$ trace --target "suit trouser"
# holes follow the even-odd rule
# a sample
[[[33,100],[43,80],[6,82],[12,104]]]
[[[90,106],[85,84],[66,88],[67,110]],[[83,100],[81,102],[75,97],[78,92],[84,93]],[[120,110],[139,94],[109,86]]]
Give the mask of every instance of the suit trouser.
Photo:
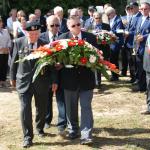
[[[32,140],[33,138],[33,133],[32,116],[32,103],[31,105],[33,94],[35,99],[36,115],[35,119],[36,125],[36,129],[38,132],[42,130],[43,130],[45,122],[46,108],[47,104],[48,92],[44,92],[47,90],[39,91],[36,90],[37,87],[32,84],[31,84],[30,88],[24,93],[19,93],[19,96],[21,104],[21,120],[24,137],[24,140]]]
[[[117,68],[119,68],[119,54],[120,50],[115,50],[117,51],[111,50],[110,57],[110,62],[116,65]],[[114,78],[118,78],[119,76],[119,75],[113,72],[111,72],[112,74],[113,79]]]
[[[91,104],[93,96],[93,90],[81,91],[79,89],[75,91],[66,90],[66,89],[64,90],[66,106],[66,110],[68,125],[68,129],[69,133],[75,133],[77,134],[79,129],[78,120],[78,101],[80,97],[81,114],[81,122],[80,126],[81,134],[81,138],[87,138],[92,136],[93,122],[93,116]]]
[[[64,90],[62,88],[58,88],[58,90],[56,92],[56,98],[58,110],[58,121],[57,125],[58,129],[65,129],[67,124],[66,115],[65,101],[64,96]],[[50,124],[52,120],[53,116],[53,103],[52,105],[53,99],[53,93],[51,89],[50,88],[49,97],[49,98],[47,106],[46,122],[46,123]]]
[[[143,68],[143,56],[139,55],[136,55],[136,64],[137,68],[136,73],[136,77],[138,81],[138,85],[141,91],[142,90],[146,90],[146,73]]]
[[[128,66],[129,64],[130,77],[133,79],[135,79],[135,75],[136,65],[135,56],[132,55],[133,51],[133,49],[132,48],[128,48],[125,44],[125,46],[122,50],[122,63],[123,67],[122,72],[126,73],[127,71]]]
[[[6,80],[8,65],[8,54],[0,54],[0,81],[5,81]]]
[[[146,76],[147,90],[147,97],[146,101],[147,105],[147,109],[150,113],[150,72],[146,72]]]

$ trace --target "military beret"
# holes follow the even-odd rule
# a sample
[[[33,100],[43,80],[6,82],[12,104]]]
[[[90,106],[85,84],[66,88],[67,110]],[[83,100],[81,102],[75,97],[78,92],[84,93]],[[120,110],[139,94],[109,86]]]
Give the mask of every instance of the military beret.
[[[36,22],[29,22],[31,23],[27,23],[26,28],[27,31],[32,31],[39,30],[41,27],[40,23]]]

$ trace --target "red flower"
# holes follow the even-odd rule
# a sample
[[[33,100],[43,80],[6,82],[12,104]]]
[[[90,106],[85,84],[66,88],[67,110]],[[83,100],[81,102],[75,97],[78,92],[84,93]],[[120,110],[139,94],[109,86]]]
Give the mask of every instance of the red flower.
[[[52,55],[52,51],[49,49],[48,51],[47,49],[47,54],[50,55]]]
[[[72,41],[69,41],[68,44],[68,46],[72,47],[76,46],[76,43]]]
[[[82,64],[86,64],[87,62],[87,58],[86,57],[82,57],[81,59],[80,57],[80,61]]]
[[[103,41],[102,39],[101,44],[106,45],[107,43],[104,39]]]
[[[56,47],[56,51],[61,51],[63,47],[62,45],[56,45],[55,49]]]
[[[50,44],[53,48],[54,47],[59,44],[59,41],[54,41]]]
[[[78,39],[78,44],[79,46],[83,46],[85,43],[85,41],[81,39],[79,41]]]

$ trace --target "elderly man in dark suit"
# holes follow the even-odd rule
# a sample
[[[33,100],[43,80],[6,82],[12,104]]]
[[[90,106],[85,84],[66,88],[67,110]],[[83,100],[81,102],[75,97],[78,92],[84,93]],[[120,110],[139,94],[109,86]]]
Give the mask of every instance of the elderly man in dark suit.
[[[78,101],[80,97],[81,113],[81,123],[80,127],[81,131],[81,144],[88,144],[92,142],[92,138],[93,120],[93,116],[91,104],[93,96],[93,90],[95,86],[95,77],[94,73],[90,69],[83,66],[76,66],[72,68],[65,68],[67,67],[62,68],[62,85],[64,89],[66,107],[66,111],[68,124],[68,132],[69,130],[68,138],[73,139],[78,137],[79,126],[78,123]],[[81,31],[81,27],[80,18],[76,16],[72,16],[68,18],[67,22],[68,28],[70,31],[62,35],[58,38],[63,39],[71,39],[69,38],[83,39],[90,43],[94,46],[97,46],[96,40],[96,36],[90,33],[85,32]]]
[[[42,45],[46,44],[43,41],[38,39],[40,34],[40,26],[37,22],[33,22],[28,24],[26,28],[27,32],[27,37],[23,37],[18,39],[14,42],[14,46],[12,59],[10,67],[10,82],[12,86],[16,87],[17,91],[18,91],[19,97],[21,104],[21,120],[24,138],[23,147],[26,148],[31,146],[32,144],[33,137],[32,114],[32,109],[31,105],[33,94],[35,99],[36,113],[36,127],[37,133],[41,138],[45,135],[43,130],[45,122],[46,109],[48,97],[49,96],[48,94],[50,86],[52,85],[52,91],[56,91],[57,87],[56,80],[57,82],[56,77],[57,77],[55,71],[52,67],[45,67],[43,71],[45,73],[39,75],[34,82],[32,82],[32,78],[36,68],[36,60],[27,60],[23,62],[19,61],[21,62],[16,63],[17,60],[22,58],[29,54],[33,48],[34,49],[35,49]]]
[[[59,134],[61,135],[66,127],[66,123],[67,123],[66,119],[65,104],[64,95],[64,91],[61,84],[61,79],[62,81],[60,74],[61,74],[61,70],[59,70],[58,73],[58,90],[56,92],[56,97],[58,109],[58,123],[57,125]],[[41,34],[40,38],[48,43],[50,43],[58,39],[58,36],[62,34],[59,31],[60,24],[59,19],[54,15],[52,15],[47,18],[47,25],[48,31],[44,33]],[[45,128],[49,128],[52,120],[53,114],[52,100],[53,94],[52,89],[50,89],[50,94],[47,107],[47,112],[46,119]],[[57,69],[57,66],[56,67]]]
[[[66,25],[67,20],[63,17],[63,8],[59,6],[56,6],[54,9],[54,14],[59,20],[60,24],[59,31],[62,33],[68,32],[69,31],[67,27],[67,23]]]
[[[143,63],[143,67],[146,72],[146,76],[147,90],[147,100],[146,98],[147,102],[147,110],[142,112],[142,114],[146,115],[150,115],[150,33],[147,39],[147,42],[144,54]]]
[[[121,34],[120,32],[123,28],[124,30],[124,28],[121,18],[118,16],[117,15],[115,9],[111,7],[108,7],[105,12],[107,15],[109,19],[110,23],[111,32],[115,34],[116,35],[118,39],[112,44],[110,46],[111,51],[110,52],[110,61],[114,64],[119,68],[119,54],[123,44],[124,43],[123,32]],[[119,77],[119,75],[113,72],[112,71],[112,76],[110,80],[113,81],[118,81]]]
[[[142,3],[140,8],[141,10],[142,16],[139,18],[138,23],[136,29],[135,43],[136,53],[136,63],[137,67],[136,78],[138,82],[137,83],[133,88],[133,91],[146,91],[146,74],[143,68],[143,59],[145,48],[146,41],[149,33],[150,33],[150,19],[149,15],[150,9],[150,4],[145,2],[146,3]]]
[[[133,51],[134,45],[134,37],[136,33],[136,28],[138,21],[141,16],[141,13],[139,11],[139,7],[137,2],[131,2],[133,3],[129,3],[131,4],[129,5],[133,15],[129,21],[129,22],[125,30],[125,42],[124,47],[122,52],[122,54],[123,52],[122,57],[125,56],[127,56],[127,60],[124,59],[126,58],[122,58],[122,64],[123,66],[122,70],[122,74],[124,77],[127,73],[128,64],[129,62],[129,67],[131,80],[128,82],[133,83],[135,82],[135,74],[136,68],[135,57],[135,53],[133,56],[134,50]]]

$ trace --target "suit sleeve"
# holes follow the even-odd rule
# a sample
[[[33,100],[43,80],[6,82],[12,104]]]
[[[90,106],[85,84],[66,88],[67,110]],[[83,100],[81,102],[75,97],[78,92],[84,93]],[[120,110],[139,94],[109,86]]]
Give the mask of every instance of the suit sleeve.
[[[18,56],[18,52],[17,43],[18,42],[14,41],[14,46],[12,56],[10,67],[10,79],[12,80],[16,80],[17,69],[18,67],[18,63],[15,62],[17,61],[19,57]]]

